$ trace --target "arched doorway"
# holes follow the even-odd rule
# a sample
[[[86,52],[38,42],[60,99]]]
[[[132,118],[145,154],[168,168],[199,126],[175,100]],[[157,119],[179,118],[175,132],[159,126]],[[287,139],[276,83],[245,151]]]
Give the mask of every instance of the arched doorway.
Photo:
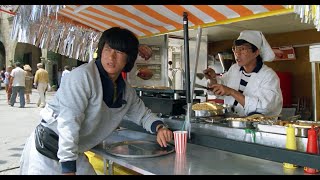
[[[0,67],[1,71],[5,66],[6,68],[6,61],[5,48],[2,42],[0,40]]]

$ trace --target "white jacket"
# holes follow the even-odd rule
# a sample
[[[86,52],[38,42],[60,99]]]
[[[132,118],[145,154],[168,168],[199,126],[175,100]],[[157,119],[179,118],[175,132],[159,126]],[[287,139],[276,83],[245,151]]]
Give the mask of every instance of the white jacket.
[[[277,75],[272,69],[267,66],[263,64],[262,68],[260,69],[258,73],[251,73],[251,76],[243,94],[245,97],[245,104],[244,108],[239,102],[235,109],[235,113],[241,116],[245,116],[252,112],[257,112],[261,113],[265,115],[279,115],[282,110],[283,102],[282,93],[280,87],[280,81]],[[241,75],[240,66],[237,64],[233,64],[230,68],[223,76],[219,78],[220,83],[233,89],[238,90],[240,85]],[[235,100],[232,96],[224,96],[224,103],[232,106]]]
[[[76,160],[78,156],[78,154],[89,150],[107,138],[119,125],[124,118],[129,120],[141,126],[148,131],[151,132],[151,126],[154,121],[159,120],[144,104],[142,100],[138,97],[135,90],[127,83],[123,97],[123,99],[127,102],[119,108],[109,108],[103,100],[103,90],[99,72],[94,60],[75,69],[67,76],[65,76],[61,86],[57,92],[54,98],[40,113],[41,117],[48,123],[43,124],[56,132],[59,136],[59,145],[58,156],[61,162]],[[73,84],[68,86],[67,84]]]

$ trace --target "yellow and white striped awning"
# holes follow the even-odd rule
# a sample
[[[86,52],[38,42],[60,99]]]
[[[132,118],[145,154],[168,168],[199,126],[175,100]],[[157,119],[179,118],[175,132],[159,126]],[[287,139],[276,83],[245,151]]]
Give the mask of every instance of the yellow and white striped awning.
[[[174,31],[181,30],[183,26],[183,11],[188,13],[189,26],[190,28],[198,26],[204,27],[218,24],[227,23],[249,19],[293,12],[293,9],[286,9],[287,5],[67,5],[66,8],[59,11],[60,15],[67,17],[80,23],[102,32],[110,27],[117,26],[129,29],[139,37],[150,36]]]

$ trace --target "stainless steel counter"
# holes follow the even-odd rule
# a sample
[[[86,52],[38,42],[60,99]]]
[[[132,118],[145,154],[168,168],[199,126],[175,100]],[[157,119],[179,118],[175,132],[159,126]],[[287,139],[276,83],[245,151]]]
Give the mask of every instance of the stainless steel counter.
[[[194,133],[207,135],[219,137],[226,138],[239,141],[244,141],[245,131],[244,129],[232,128],[222,125],[214,123],[213,124],[205,123],[207,124],[199,123],[191,123],[191,132],[195,132]],[[286,146],[286,135],[282,134],[269,133],[260,131],[256,131],[255,136],[256,136],[255,143],[273,147],[280,148],[285,148]],[[168,124],[170,128],[175,129],[180,129],[183,125],[183,121],[179,120],[164,118],[164,122]],[[297,149],[297,150],[301,152],[305,152],[306,151],[307,143],[307,138],[303,137],[296,137]]]
[[[256,143],[250,143],[244,142],[245,130],[243,129],[231,128],[226,125],[228,124],[196,123],[191,123],[191,139],[187,139],[190,143],[230,152],[272,161],[281,163],[284,162],[288,162],[302,166],[310,167],[320,169],[320,155],[306,153],[307,138],[296,137],[297,147],[297,151],[292,150],[288,150],[285,148],[286,140],[286,135],[263,132],[256,132]],[[168,118],[162,118],[168,124],[171,130],[176,130],[181,128],[183,124],[183,118],[172,119]],[[137,131],[147,133],[143,128],[129,121],[123,121],[120,126]]]
[[[155,175],[172,175],[176,174],[193,175],[240,175],[244,174],[253,175],[257,174],[262,175],[270,175],[274,174],[285,175],[293,174],[298,175],[304,175],[303,168],[298,168],[293,170],[284,168],[282,163],[275,162],[238,154],[188,143],[187,148],[187,153],[183,155],[176,154],[175,152],[168,155],[158,157],[146,158],[124,158],[108,154],[103,148],[108,144],[128,140],[145,140],[156,141],[154,135],[128,130],[121,130],[119,131],[115,131],[110,137],[94,148],[91,151],[103,157],[105,164],[108,162],[111,168],[114,162],[115,163],[142,174]],[[108,171],[112,173],[112,168]]]

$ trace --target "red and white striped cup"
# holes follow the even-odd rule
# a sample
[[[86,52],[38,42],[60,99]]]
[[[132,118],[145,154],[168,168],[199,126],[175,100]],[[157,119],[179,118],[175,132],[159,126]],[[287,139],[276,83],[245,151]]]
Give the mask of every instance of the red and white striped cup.
[[[175,131],[173,132],[174,136],[175,148],[176,153],[178,153],[182,154],[186,152],[187,144],[187,138],[188,132],[186,131]]]

